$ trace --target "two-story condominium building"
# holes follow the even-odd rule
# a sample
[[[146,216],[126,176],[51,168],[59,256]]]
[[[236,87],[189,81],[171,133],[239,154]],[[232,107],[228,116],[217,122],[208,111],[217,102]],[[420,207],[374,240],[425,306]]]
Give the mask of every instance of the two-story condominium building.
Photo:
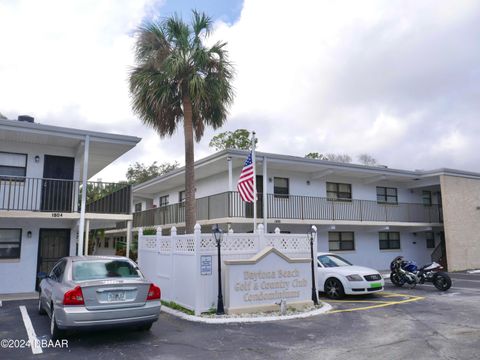
[[[336,252],[355,263],[380,269],[387,269],[391,260],[398,254],[423,264],[433,259],[448,264],[450,270],[460,270],[480,267],[480,174],[448,169],[425,171],[413,171],[393,169],[382,166],[367,166],[309,159],[300,157],[257,152],[256,163],[258,199],[257,216],[259,223],[263,223],[267,232],[272,232],[278,227],[282,232],[307,233],[313,224],[318,228],[318,250]],[[197,161],[195,165],[196,178],[197,220],[205,232],[215,223],[238,232],[253,231],[253,206],[242,201],[236,189],[236,183],[248,151],[226,150]],[[162,226],[166,231],[173,225],[180,230],[184,225],[184,169],[182,168],[133,187],[133,228]],[[118,224],[118,230],[109,231],[110,236],[121,235],[125,225]]]
[[[70,255],[85,254],[89,246],[88,235],[91,229],[109,227],[120,221],[132,222],[130,185],[87,181],[116,159],[134,147],[141,140],[136,137],[111,134],[38,124],[31,117],[21,116],[18,120],[0,120],[0,294],[32,292],[36,285],[36,274],[41,271],[47,272],[59,258]]]

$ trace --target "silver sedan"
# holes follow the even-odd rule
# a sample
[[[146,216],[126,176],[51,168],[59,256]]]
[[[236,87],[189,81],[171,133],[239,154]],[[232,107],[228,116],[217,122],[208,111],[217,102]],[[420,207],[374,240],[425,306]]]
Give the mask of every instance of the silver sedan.
[[[110,256],[80,256],[63,258],[57,262],[48,275],[44,273],[38,274],[41,280],[39,293],[38,310],[40,314],[48,314],[50,318],[50,331],[53,339],[62,338],[67,330],[120,325],[134,325],[148,331],[154,322],[158,319],[161,306],[160,300],[161,294],[160,288],[145,279],[135,263],[126,257]]]

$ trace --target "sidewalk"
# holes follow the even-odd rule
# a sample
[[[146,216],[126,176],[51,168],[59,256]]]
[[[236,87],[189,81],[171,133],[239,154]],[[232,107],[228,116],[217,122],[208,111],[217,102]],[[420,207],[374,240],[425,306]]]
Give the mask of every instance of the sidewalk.
[[[0,294],[0,308],[2,305],[2,301],[8,301],[23,300],[27,300],[38,299],[38,292],[31,292],[27,293],[20,293],[4,294]]]

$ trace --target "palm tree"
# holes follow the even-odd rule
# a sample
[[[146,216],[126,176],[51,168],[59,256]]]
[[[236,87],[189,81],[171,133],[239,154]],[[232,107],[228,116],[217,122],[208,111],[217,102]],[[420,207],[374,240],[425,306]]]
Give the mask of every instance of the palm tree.
[[[175,15],[159,23],[153,22],[139,28],[135,51],[137,66],[133,68],[130,74],[130,89],[134,111],[146,125],[156,130],[161,137],[170,136],[176,131],[179,124],[183,119],[183,125],[185,144],[185,199],[186,233],[192,233],[196,220],[194,161],[194,135],[197,142],[202,138],[206,126],[211,126],[216,129],[222,126],[226,120],[228,109],[233,101],[233,89],[231,83],[234,71],[225,49],[226,42],[218,42],[208,48],[203,41],[210,35],[212,20],[203,13],[193,11],[192,23],[188,24]]]

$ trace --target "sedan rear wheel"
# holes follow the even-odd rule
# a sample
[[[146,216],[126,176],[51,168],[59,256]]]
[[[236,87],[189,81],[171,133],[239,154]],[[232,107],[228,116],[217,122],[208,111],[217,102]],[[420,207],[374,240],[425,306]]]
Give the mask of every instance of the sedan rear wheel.
[[[325,283],[325,292],[327,296],[328,297],[332,299],[338,299],[343,298],[345,294],[343,286],[339,280],[334,278],[329,278]]]
[[[51,316],[50,331],[52,340],[55,340],[63,338],[65,335],[65,331],[59,329],[56,322],[54,309],[52,304]]]
[[[43,307],[41,299],[41,293],[39,293],[38,306],[38,313],[41,315],[45,315],[46,313],[46,312]]]

